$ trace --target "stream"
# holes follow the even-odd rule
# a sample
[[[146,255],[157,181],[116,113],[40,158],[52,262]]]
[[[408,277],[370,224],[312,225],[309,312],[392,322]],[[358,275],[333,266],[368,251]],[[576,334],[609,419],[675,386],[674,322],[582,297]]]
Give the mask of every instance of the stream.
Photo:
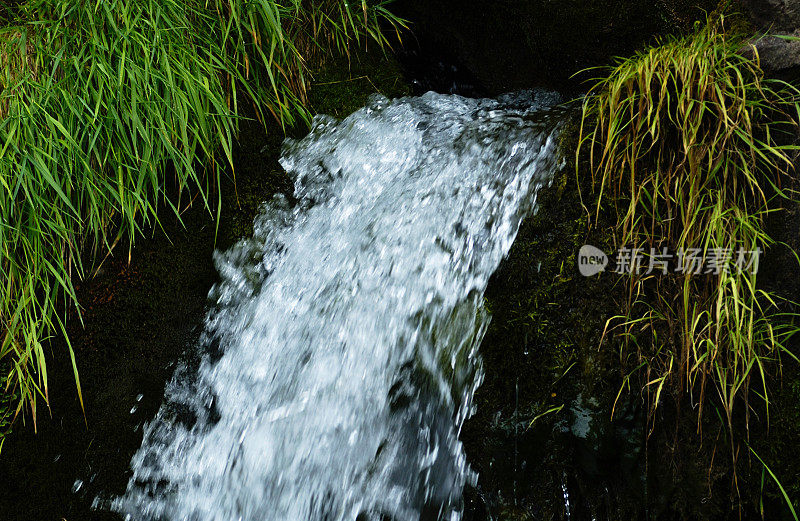
[[[143,443],[132,459],[133,475],[123,496],[95,499],[95,508],[115,510],[132,520],[253,521],[365,521],[460,520],[463,488],[478,478],[468,465],[458,433],[473,410],[472,397],[482,378],[479,347],[490,318],[482,301],[488,280],[510,249],[523,218],[535,210],[537,190],[549,183],[560,162],[556,148],[562,119],[555,105],[561,100],[553,92],[537,91],[503,96],[494,100],[434,94],[391,100],[375,95],[367,106],[341,121],[318,115],[307,137],[284,143],[281,164],[294,182],[294,198],[278,196],[264,204],[251,237],[214,256],[221,280],[211,291],[211,308],[195,355],[177,368],[158,414],[145,426]]]

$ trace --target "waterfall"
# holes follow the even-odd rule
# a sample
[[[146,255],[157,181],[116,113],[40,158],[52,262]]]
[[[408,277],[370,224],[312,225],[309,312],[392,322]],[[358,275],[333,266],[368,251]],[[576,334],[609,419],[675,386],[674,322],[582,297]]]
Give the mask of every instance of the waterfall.
[[[177,369],[158,414],[145,428],[143,444],[132,460],[133,474],[125,494],[104,504],[134,520],[239,521],[335,521],[460,519],[462,487],[476,479],[466,462],[458,431],[472,410],[471,399],[482,375],[478,348],[490,318],[483,308],[483,293],[490,277],[510,248],[523,218],[535,209],[536,191],[549,183],[559,164],[556,148],[561,116],[550,108],[560,100],[551,92],[525,92],[490,100],[429,93],[421,97],[390,100],[376,95],[367,106],[341,121],[318,115],[307,137],[285,143],[281,163],[294,182],[294,198],[278,196],[264,204],[252,237],[214,256],[222,280],[211,292],[211,306],[196,356]]]

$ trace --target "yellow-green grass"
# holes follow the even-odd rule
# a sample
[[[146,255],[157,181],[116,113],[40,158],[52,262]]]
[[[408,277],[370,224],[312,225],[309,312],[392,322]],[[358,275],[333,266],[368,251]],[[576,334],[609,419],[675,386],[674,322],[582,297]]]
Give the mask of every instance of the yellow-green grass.
[[[743,36],[726,32],[726,18],[718,17],[698,26],[689,36],[669,38],[631,58],[622,60],[594,85],[585,100],[579,154],[588,153],[597,200],[593,215],[604,207],[613,207],[618,215],[617,241],[620,246],[676,252],[697,248],[701,257],[710,258],[719,249],[729,249],[734,262],[739,251],[765,250],[775,242],[765,230],[764,219],[767,213],[780,210],[780,201],[794,196],[785,189],[794,173],[791,157],[796,147],[791,144],[798,124],[797,90],[790,85],[763,77],[756,51]],[[787,339],[796,332],[794,316],[781,312],[782,304],[778,297],[759,288],[755,269],[740,270],[733,263],[716,273],[631,274],[623,313],[609,321],[608,329],[624,337],[623,356],[634,359],[633,365],[644,373],[644,393],[650,401],[651,421],[668,391],[679,400],[688,395],[697,407],[699,430],[706,401],[711,396],[726,418],[735,470],[737,450],[733,436],[736,411],[748,422],[750,415],[749,399],[753,393],[763,399],[768,421],[769,403],[768,382],[783,355],[798,359],[787,347]]]

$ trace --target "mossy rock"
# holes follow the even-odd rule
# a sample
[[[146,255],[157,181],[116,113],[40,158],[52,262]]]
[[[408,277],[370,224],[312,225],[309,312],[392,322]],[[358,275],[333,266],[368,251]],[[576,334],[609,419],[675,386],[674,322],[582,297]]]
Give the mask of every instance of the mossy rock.
[[[480,350],[487,376],[476,394],[477,414],[466,423],[462,435],[470,462],[479,475],[478,500],[471,503],[468,519],[482,519],[484,509],[496,519],[565,519],[564,491],[572,495],[571,515],[579,519],[617,512],[636,512],[642,493],[635,477],[642,472],[638,449],[640,435],[634,421],[641,412],[622,399],[616,423],[610,421],[610,413],[622,376],[615,352],[600,344],[607,318],[616,313],[623,288],[620,278],[611,272],[585,278],[578,272],[577,255],[581,245],[590,244],[610,253],[613,247],[606,217],[597,222],[582,205],[582,199],[591,197],[591,187],[577,182],[574,163],[570,160],[565,168],[556,175],[551,186],[540,191],[537,213],[524,221],[512,249],[491,280],[485,297],[493,318]],[[577,143],[577,124],[574,120],[562,136],[562,148],[569,158]]]

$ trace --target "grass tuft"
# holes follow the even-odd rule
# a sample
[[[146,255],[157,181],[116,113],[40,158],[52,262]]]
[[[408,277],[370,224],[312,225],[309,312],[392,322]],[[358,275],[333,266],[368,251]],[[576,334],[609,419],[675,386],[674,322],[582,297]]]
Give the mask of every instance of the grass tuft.
[[[623,358],[632,353],[637,372],[642,370],[652,423],[659,405],[669,393],[679,401],[688,394],[701,429],[704,405],[709,396],[719,401],[727,422],[734,470],[738,451],[733,435],[736,411],[742,410],[745,426],[752,410],[748,401],[753,393],[760,396],[769,415],[768,382],[782,356],[798,359],[787,347],[787,340],[798,331],[793,316],[781,312],[782,300],[758,287],[757,266],[747,266],[753,255],[738,264],[740,252],[765,251],[775,243],[763,227],[766,214],[779,210],[781,200],[793,196],[786,188],[794,175],[791,144],[798,128],[797,89],[776,80],[764,79],[756,52],[744,36],[726,33],[727,20],[721,16],[696,27],[690,35],[666,40],[619,63],[594,85],[585,100],[579,150],[589,154],[592,180],[598,195],[594,216],[606,205],[613,205],[618,217],[617,244],[643,250],[642,262],[647,268],[654,252],[693,252],[701,258],[721,260],[721,269],[708,273],[670,264],[671,274],[632,272],[624,314],[609,321],[608,329],[624,337]]]
[[[67,340],[81,406],[83,400],[76,360],[65,329],[68,315],[80,308],[73,281],[89,276],[120,241],[131,246],[142,231],[159,226],[159,216],[164,209],[178,216],[189,204],[200,204],[219,215],[219,177],[233,165],[232,151],[241,111],[238,102],[252,103],[263,122],[269,116],[288,126],[310,119],[306,105],[310,63],[328,51],[348,53],[350,44],[372,42],[382,47],[389,43],[381,28],[382,24],[399,31],[405,23],[388,12],[385,2],[330,0],[110,0],[26,0],[2,11],[0,34],[0,317],[0,380],[4,396],[15,396],[14,418],[27,407],[35,424],[39,402],[48,402],[47,341],[60,336]]]

